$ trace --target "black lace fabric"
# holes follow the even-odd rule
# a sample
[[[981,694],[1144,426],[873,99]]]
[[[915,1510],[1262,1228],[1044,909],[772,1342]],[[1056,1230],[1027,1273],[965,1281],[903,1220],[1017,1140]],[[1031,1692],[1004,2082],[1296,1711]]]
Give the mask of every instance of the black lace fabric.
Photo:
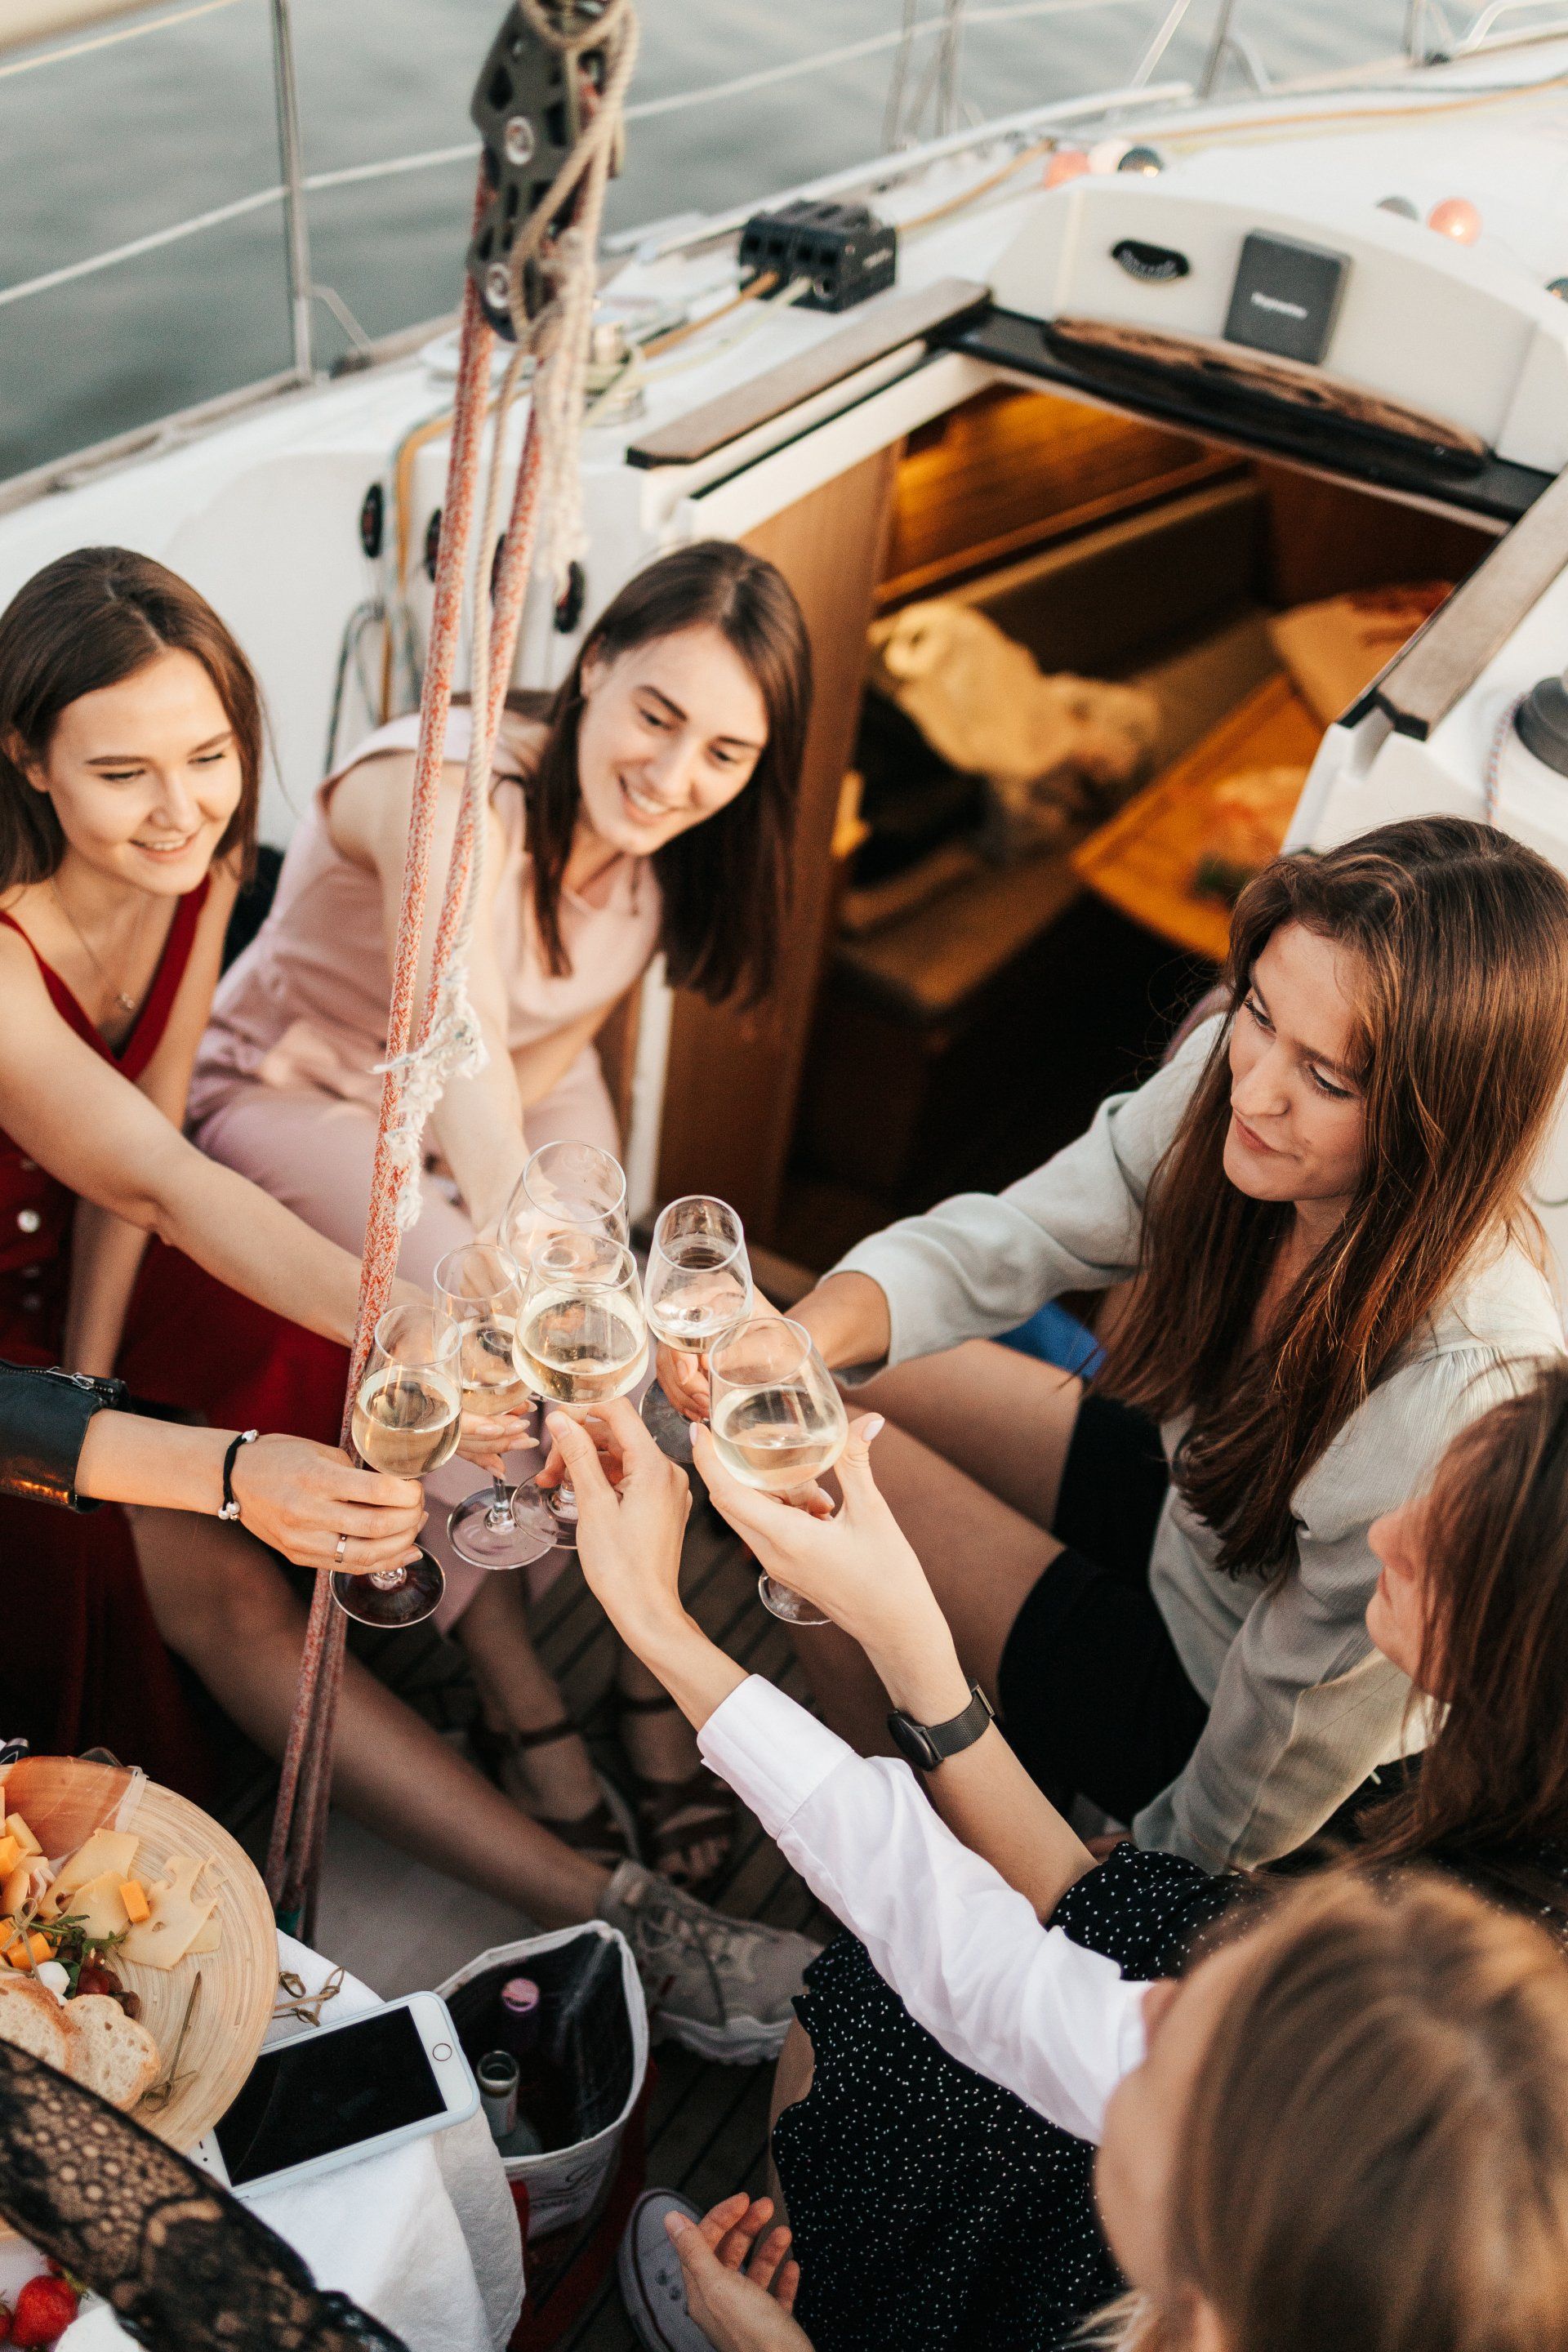
[[[109,2303],[127,2334],[161,2352],[354,2352],[356,2347],[406,2352],[402,2341],[342,2294],[318,2291],[306,2265],[289,2245],[205,2174],[82,2086],[20,2050],[0,2042],[0,2212],[26,2239]]]

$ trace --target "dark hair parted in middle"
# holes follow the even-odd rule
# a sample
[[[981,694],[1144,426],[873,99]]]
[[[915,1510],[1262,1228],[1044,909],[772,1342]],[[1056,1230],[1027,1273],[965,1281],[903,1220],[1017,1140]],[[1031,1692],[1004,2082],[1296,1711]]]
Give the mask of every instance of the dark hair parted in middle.
[[[563,879],[579,810],[578,742],[585,663],[616,660],[639,646],[700,626],[718,629],[751,672],[767,715],[767,741],[746,784],[724,808],[679,835],[652,855],[664,905],[660,943],[672,982],[714,999],[754,1003],[769,992],[778,970],[803,753],[812,691],[810,647],[803,614],[788,584],[773,564],[732,542],[711,541],[674,551],[627,582],[590,630],[565,680],[547,706],[532,696],[510,698],[513,707],[545,718],[548,731],[537,762],[525,783],[534,913],[548,967],[556,975],[570,968],[559,924]]]
[[[1506,835],[1464,819],[1432,817],[1382,826],[1325,854],[1282,856],[1248,885],[1235,910],[1226,977],[1232,1016],[1244,1001],[1258,956],[1279,927],[1296,922],[1354,956],[1365,1139],[1359,1183],[1342,1221],[1282,1298],[1256,1349],[1250,1333],[1255,1309],[1294,1209],[1247,1196],[1223,1172],[1232,1082],[1223,1034],[1149,1192],[1137,1282],[1100,1379],[1117,1394],[1161,1417],[1192,1414],[1173,1473],[1184,1501],[1221,1536],[1219,1564],[1230,1571],[1280,1572],[1295,1557],[1291,1493],[1484,1246],[1533,1226],[1523,1189],[1568,1072],[1568,883],[1542,858]]]

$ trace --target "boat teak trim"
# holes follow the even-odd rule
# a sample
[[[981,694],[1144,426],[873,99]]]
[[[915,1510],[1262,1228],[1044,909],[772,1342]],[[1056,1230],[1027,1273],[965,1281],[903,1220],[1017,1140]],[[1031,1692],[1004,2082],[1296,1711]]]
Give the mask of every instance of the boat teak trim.
[[[976,282],[950,277],[927,287],[878,300],[850,324],[816,343],[812,348],[696,408],[627,447],[626,462],[635,467],[650,468],[697,463],[904,346],[954,329],[989,307],[989,289]]]
[[[1377,708],[1392,719],[1395,731],[1424,740],[1469,688],[1568,563],[1568,473],[1557,477],[1485,561],[1453,592],[1347,710],[1343,723],[1353,724]]]
[[[1379,488],[1510,524],[1530,509],[1553,478],[1545,472],[1499,459],[1465,430],[1301,363],[1210,339],[1173,336],[1074,316],[1046,322],[991,305],[982,315],[942,331],[936,340],[949,349],[1159,423]]]

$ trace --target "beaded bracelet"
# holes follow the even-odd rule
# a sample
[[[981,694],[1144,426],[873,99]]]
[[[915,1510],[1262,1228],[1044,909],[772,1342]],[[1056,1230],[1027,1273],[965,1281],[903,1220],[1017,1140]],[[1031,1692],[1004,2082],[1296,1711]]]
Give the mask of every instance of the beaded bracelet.
[[[235,1436],[226,1452],[222,1473],[222,1486],[223,1499],[217,1516],[225,1521],[237,1521],[241,1517],[240,1507],[233,1492],[232,1475],[239,1449],[257,1441],[258,1430],[251,1428]]]

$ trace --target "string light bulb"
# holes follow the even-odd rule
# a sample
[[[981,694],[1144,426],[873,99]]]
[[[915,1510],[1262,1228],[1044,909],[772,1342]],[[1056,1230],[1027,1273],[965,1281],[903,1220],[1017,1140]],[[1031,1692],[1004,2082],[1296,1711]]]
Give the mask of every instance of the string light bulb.
[[[1466,197],[1450,197],[1436,204],[1427,215],[1426,226],[1458,243],[1468,245],[1475,244],[1482,232],[1481,216],[1477,207]]]

